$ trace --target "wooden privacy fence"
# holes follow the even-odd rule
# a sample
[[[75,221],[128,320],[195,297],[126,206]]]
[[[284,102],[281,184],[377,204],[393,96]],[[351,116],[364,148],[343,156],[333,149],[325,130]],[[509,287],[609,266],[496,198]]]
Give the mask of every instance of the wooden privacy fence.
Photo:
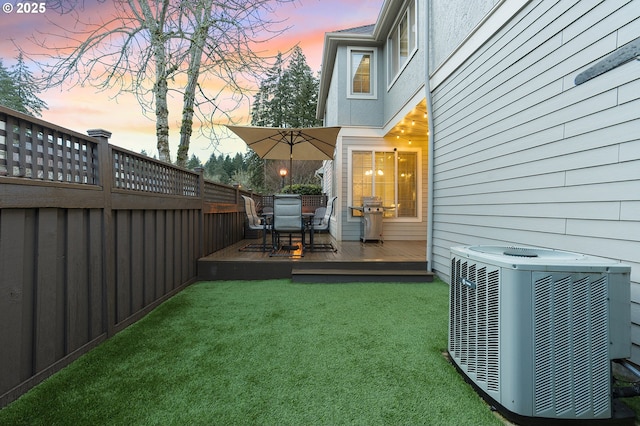
[[[244,215],[239,189],[204,181],[202,174],[177,167],[110,145],[110,132],[90,129],[88,137],[0,106],[0,407],[4,406],[93,347],[140,318],[163,301],[197,279],[196,259],[243,239]]]

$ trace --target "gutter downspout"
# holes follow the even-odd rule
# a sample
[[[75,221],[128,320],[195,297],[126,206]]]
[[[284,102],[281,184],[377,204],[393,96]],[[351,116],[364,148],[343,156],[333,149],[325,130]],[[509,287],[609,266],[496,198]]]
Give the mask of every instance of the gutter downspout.
[[[425,53],[425,80],[426,100],[428,127],[429,134],[428,137],[428,167],[427,171],[428,175],[427,202],[427,237],[426,246],[427,270],[433,272],[433,236],[434,222],[433,218],[434,192],[433,188],[434,170],[433,162],[434,154],[434,145],[433,140],[435,135],[433,125],[433,109],[430,84],[430,58],[429,54],[430,50],[430,1],[427,0],[425,11],[426,44]]]

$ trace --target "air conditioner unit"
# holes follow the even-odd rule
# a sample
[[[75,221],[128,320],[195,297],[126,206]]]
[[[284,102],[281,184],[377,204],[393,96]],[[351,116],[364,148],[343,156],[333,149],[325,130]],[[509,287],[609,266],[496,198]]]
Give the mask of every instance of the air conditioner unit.
[[[614,408],[611,386],[611,360],[627,358],[631,355],[630,286],[630,267],[610,260],[575,253],[532,247],[469,246],[451,248],[451,272],[448,352],[458,371],[492,404],[510,420],[523,424],[551,420],[617,419],[629,417],[633,425],[633,411]]]

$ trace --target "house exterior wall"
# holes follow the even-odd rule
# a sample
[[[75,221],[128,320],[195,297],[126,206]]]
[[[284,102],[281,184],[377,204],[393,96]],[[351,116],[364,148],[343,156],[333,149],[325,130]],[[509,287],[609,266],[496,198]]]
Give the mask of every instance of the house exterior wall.
[[[461,44],[464,40],[500,0],[430,0],[429,23],[430,32],[429,37],[429,43],[431,48],[429,57],[430,61],[430,69],[434,69]]]
[[[408,101],[413,99],[417,92],[422,92],[421,99],[424,99],[425,75],[425,62],[426,58],[425,53],[427,45],[426,32],[417,30],[417,49],[414,54],[395,80],[390,84],[388,84],[386,65],[388,61],[386,50],[380,49],[383,53],[382,57],[385,66],[384,79],[381,85],[383,92],[387,92],[384,104],[384,125],[393,124],[396,119],[398,114],[406,106]],[[425,28],[427,2],[419,0],[415,0],[418,19],[418,28]],[[416,105],[410,105],[411,108]]]
[[[640,34],[640,10],[636,1],[610,0],[597,3],[574,0],[558,2],[541,0],[529,2],[503,25],[494,25],[494,33],[448,75],[439,75],[440,68],[431,76],[432,85],[434,140],[434,219],[432,268],[445,280],[449,279],[449,248],[458,245],[493,244],[523,244],[573,251],[620,260],[632,266],[632,360],[640,362],[640,61],[633,60],[580,85],[574,84],[577,75]]]
[[[336,145],[336,152],[331,179],[337,197],[336,226],[330,232],[340,240],[358,240],[360,236],[360,217],[352,217],[349,205],[354,203],[350,201],[350,149],[385,150],[393,151],[395,147],[393,142],[384,138],[388,126],[403,118],[407,111],[424,98],[425,77],[424,79],[426,36],[424,31],[418,31],[418,48],[393,84],[388,84],[387,71],[387,55],[385,43],[387,32],[377,46],[377,98],[373,100],[359,99],[351,99],[347,96],[349,80],[348,59],[349,47],[360,47],[354,42],[346,42],[337,47],[334,67],[327,96],[325,112],[325,126],[339,125],[343,127]],[[420,169],[422,177],[419,212],[418,218],[396,218],[384,220],[384,238],[390,240],[426,240],[427,202],[427,177],[426,173],[428,158],[426,147],[421,147],[420,152]],[[424,26],[426,15],[426,1],[416,0],[419,28]],[[371,42],[362,47],[370,48]],[[389,22],[388,27],[392,28],[393,22]],[[329,184],[325,178],[325,185]]]
[[[337,66],[333,68],[331,81],[332,83],[329,88],[327,96],[326,106],[324,118],[324,125],[327,126],[338,125],[339,109],[339,97],[338,88],[339,88],[337,83],[338,79],[338,73],[339,67]]]
[[[349,206],[355,204],[350,201],[350,191],[349,170],[351,165],[349,160],[351,150],[368,150],[372,149],[393,151],[394,145],[388,140],[383,138],[379,129],[352,128],[343,128],[343,132],[339,138],[334,173],[334,179],[339,179],[338,200],[340,208],[336,218],[339,222],[337,226],[339,238],[346,241],[357,241],[360,237],[360,217],[352,217]],[[415,149],[419,152],[420,165],[419,171],[422,181],[422,194],[419,198],[420,206],[420,214],[419,218],[403,219],[385,219],[383,226],[384,239],[391,240],[411,240],[415,241],[426,240],[427,200],[425,193],[427,186],[427,171],[428,159],[426,148]]]
[[[326,125],[334,125],[373,126],[380,127],[383,119],[385,92],[384,85],[380,83],[384,72],[382,50],[379,51],[377,57],[377,72],[378,78],[377,99],[355,99],[347,97],[349,80],[349,75],[347,55],[349,46],[344,45],[338,47],[334,69],[334,72],[329,91],[332,100],[331,105],[327,104],[326,111],[332,115],[328,117]],[[353,47],[359,47],[354,44]]]

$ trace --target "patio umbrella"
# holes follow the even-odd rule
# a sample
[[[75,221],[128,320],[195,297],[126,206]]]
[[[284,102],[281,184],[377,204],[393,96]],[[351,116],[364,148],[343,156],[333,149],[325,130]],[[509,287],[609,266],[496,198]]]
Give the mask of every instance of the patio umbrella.
[[[290,159],[290,186],[292,182],[292,165],[293,159],[300,160],[319,160],[332,159],[340,127],[289,128],[260,127],[227,125],[228,128],[238,136],[263,159]]]

